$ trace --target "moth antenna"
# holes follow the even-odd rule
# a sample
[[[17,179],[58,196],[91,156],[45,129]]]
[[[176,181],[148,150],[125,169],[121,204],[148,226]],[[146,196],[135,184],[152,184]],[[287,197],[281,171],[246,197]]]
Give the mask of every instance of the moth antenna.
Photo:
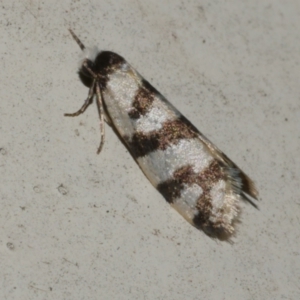
[[[81,49],[82,51],[86,48],[85,47],[81,41],[80,40],[70,28],[69,31],[74,39],[77,43]]]

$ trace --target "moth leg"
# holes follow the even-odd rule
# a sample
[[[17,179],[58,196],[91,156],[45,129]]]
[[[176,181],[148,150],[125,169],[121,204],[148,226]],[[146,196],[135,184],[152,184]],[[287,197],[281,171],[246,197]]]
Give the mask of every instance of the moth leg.
[[[84,67],[89,74],[94,78],[92,79],[96,79],[97,77],[97,76],[91,69],[88,65],[87,60],[87,58],[82,64],[82,68]]]
[[[64,116],[68,116],[72,117],[77,116],[83,113],[84,113],[88,106],[92,103],[94,94],[95,80],[94,80],[90,89],[89,92],[88,96],[81,108],[78,111],[74,113],[65,113]]]
[[[98,148],[97,153],[98,154],[100,153],[103,147],[105,139],[105,128],[104,117],[104,113],[103,102],[100,87],[98,82],[96,85],[96,88],[97,104],[100,120],[100,131],[101,137],[100,144]]]
[[[104,110],[104,121],[110,126],[112,126],[112,122],[110,118],[105,112]]]

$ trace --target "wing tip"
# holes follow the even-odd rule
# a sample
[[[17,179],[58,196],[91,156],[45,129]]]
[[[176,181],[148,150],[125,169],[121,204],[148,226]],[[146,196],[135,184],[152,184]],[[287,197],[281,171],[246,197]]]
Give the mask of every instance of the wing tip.
[[[244,193],[252,197],[253,199],[258,200],[258,196],[259,194],[257,189],[254,183],[245,173],[241,171],[240,176],[242,184],[242,186],[241,188],[243,192]]]

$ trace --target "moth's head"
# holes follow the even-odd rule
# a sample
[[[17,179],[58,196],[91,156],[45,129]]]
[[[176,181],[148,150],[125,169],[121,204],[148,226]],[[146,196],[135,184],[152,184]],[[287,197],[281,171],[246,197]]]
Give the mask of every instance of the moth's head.
[[[100,51],[96,46],[89,48],[84,46],[83,44],[71,29],[69,29],[72,36],[82,50],[80,57],[79,66],[79,75],[81,79],[85,85],[89,86],[92,81],[97,78],[99,80],[104,84],[105,81],[107,81],[108,75],[115,70],[120,70],[127,71],[128,65],[124,59],[124,58],[115,53],[108,51]]]
[[[98,48],[96,46],[92,47],[85,47],[84,45],[71,29],[69,29],[69,31],[74,39],[81,49],[82,51],[80,54],[78,64],[78,73],[81,80],[87,87],[90,87],[93,81],[94,77],[94,72],[93,74],[94,69],[95,61],[100,52]]]
[[[79,71],[83,75],[88,77],[93,78],[93,76],[90,71],[94,71],[95,61],[97,57],[100,53],[101,52],[96,45],[93,47],[88,47],[84,48],[82,52],[80,53],[78,65]]]

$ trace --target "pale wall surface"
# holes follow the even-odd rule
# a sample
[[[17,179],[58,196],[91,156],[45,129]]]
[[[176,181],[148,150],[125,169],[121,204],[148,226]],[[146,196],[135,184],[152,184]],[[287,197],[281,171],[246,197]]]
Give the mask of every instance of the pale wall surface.
[[[248,299],[299,299],[300,291],[300,120],[300,8],[299,1],[264,0],[246,1],[157,1],[75,1],[2,0],[0,7],[0,98],[0,204],[0,299]],[[76,75],[79,49],[67,31],[70,26],[86,44],[115,51],[123,56],[213,141],[254,179],[260,192],[260,212],[245,204],[242,217],[234,243],[216,242],[192,227],[167,205],[162,197],[145,178],[129,154],[108,126],[106,144],[100,156],[95,155],[99,140],[98,115],[94,104],[79,118],[64,118],[63,113],[76,111],[89,92]]]

